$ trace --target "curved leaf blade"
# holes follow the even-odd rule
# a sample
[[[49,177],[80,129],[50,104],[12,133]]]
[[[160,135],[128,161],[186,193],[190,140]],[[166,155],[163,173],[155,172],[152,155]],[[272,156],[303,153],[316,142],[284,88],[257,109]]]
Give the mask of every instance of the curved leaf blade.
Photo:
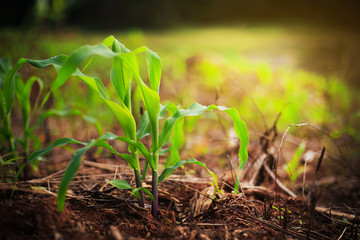
[[[97,144],[95,140],[91,140],[86,146],[82,148],[77,150],[74,154],[74,155],[70,162],[67,166],[63,176],[61,180],[58,192],[57,199],[57,205],[58,209],[60,212],[64,210],[64,206],[66,194],[69,185],[72,180],[76,175],[80,166],[82,158],[86,151]]]
[[[147,189],[144,187],[140,187],[138,188],[134,188],[132,191],[131,195],[134,195],[136,198],[140,199],[141,197],[141,195],[140,195],[139,191],[143,191],[144,192],[150,197],[151,201],[154,201],[154,197],[152,193]]]
[[[115,57],[117,54],[113,52],[104,45],[103,44],[93,45],[95,46],[86,45],[81,47],[74,51],[66,60],[62,66],[56,79],[51,88],[52,91],[63,85],[66,81],[77,69],[80,64],[87,58],[94,55],[99,55],[106,58]]]
[[[129,183],[128,184],[125,180],[115,179],[113,180],[108,181],[108,183],[109,183],[117,188],[122,189],[132,189],[132,188]]]
[[[201,166],[205,168],[211,176],[213,179],[213,181],[216,185],[217,186],[218,181],[216,176],[211,170],[207,168],[206,164],[193,158],[192,159],[180,161],[176,164],[169,167],[165,168],[161,174],[158,178],[158,181],[159,183],[165,179],[169,176],[178,168],[184,165],[185,164],[196,164]]]

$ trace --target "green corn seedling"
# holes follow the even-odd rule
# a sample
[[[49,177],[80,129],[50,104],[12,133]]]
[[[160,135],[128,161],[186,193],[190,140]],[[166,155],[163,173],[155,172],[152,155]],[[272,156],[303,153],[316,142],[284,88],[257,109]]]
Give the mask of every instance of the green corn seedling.
[[[158,208],[158,184],[171,174],[179,167],[189,163],[197,164],[207,169],[213,179],[213,183],[217,188],[217,178],[202,162],[192,159],[180,161],[179,149],[183,140],[181,133],[183,119],[188,116],[198,116],[207,111],[218,110],[226,112],[234,122],[234,129],[241,142],[239,153],[239,168],[242,169],[247,159],[248,134],[246,124],[241,120],[237,109],[213,105],[205,106],[195,103],[185,110],[171,103],[163,107],[160,103],[159,91],[162,67],[161,61],[158,55],[146,47],[141,47],[131,51],[126,48],[111,35],[100,44],[92,46],[86,45],[74,51],[70,56],[60,55],[50,59],[37,61],[20,59],[17,65],[27,62],[34,65],[54,65],[58,71],[58,75],[51,87],[52,91],[60,87],[72,76],[78,77],[97,93],[113,113],[124,131],[125,136],[117,136],[111,133],[106,133],[99,138],[86,143],[80,142],[71,138],[62,138],[55,141],[47,148],[35,151],[29,157],[27,163],[31,162],[36,158],[50,152],[53,148],[71,143],[77,143],[85,146],[75,152],[72,159],[67,167],[60,183],[58,195],[58,209],[63,211],[66,192],[69,184],[76,174],[80,166],[82,157],[89,148],[96,146],[102,147],[125,159],[134,171],[136,183],[136,188],[132,188],[129,184],[119,180],[114,180],[109,183],[123,189],[132,189],[132,194],[140,199],[140,204],[143,204],[143,192],[149,195],[152,201],[152,215],[157,218]],[[88,58],[95,55],[113,59],[113,64],[111,72],[111,82],[119,98],[117,102],[110,100],[103,83],[99,78],[87,76],[77,67]],[[146,110],[140,121],[138,129],[131,111],[131,86],[134,79],[136,83]],[[141,79],[138,63],[140,53],[146,53],[148,75],[150,87]],[[118,140],[128,144],[130,154],[119,153],[108,144],[108,140]],[[141,187],[141,182],[145,177],[148,166],[152,172],[152,193]],[[169,150],[171,154],[163,172],[159,175],[159,156],[167,153]],[[143,155],[147,161],[141,176],[139,160],[139,154]],[[148,134],[151,138],[151,145],[148,150],[141,141]],[[237,193],[239,186],[239,179],[235,180],[235,190]],[[12,98],[8,95],[6,105],[11,105]],[[160,118],[164,123],[160,127]],[[170,142],[170,149],[165,147]]]
[[[34,134],[35,129],[47,118],[53,116],[66,116],[73,115],[81,117],[85,121],[95,125],[100,136],[102,133],[102,125],[95,119],[82,113],[81,111],[76,109],[70,110],[58,110],[52,109],[43,111],[34,125],[30,126],[30,116],[34,118],[45,102],[45,100],[40,106],[40,100],[44,85],[42,79],[35,77],[30,77],[25,83],[16,72],[20,67],[19,65],[12,69],[10,63],[7,59],[0,59],[0,99],[2,103],[0,107],[1,124],[0,129],[0,142],[2,143],[2,147],[1,151],[9,152],[6,159],[2,159],[2,166],[11,164],[12,165],[19,166],[18,160],[24,159],[27,163],[30,151],[30,143],[35,150],[41,147],[40,139]],[[14,136],[10,122],[10,115],[13,109],[13,103],[16,99],[21,110],[23,126],[22,125],[23,132],[22,136],[18,137]],[[33,86],[36,82],[39,86],[39,90],[34,103],[32,104],[30,97]],[[20,64],[24,61],[28,62],[33,65],[42,68],[47,65],[41,64],[45,61],[35,61],[20,59]],[[24,168],[24,178],[28,178],[28,169]],[[22,146],[23,157],[18,146]]]
[[[288,175],[292,183],[293,182],[294,182],[303,171],[305,169],[301,166],[299,166],[299,161],[306,147],[306,143],[307,142],[303,141],[296,150],[291,161],[283,166],[284,169]]]
[[[14,74],[14,84],[16,84],[13,89],[8,89],[7,80],[8,73],[11,71],[11,66],[7,59],[1,59],[0,61],[1,83],[0,98],[2,101],[0,113],[2,120],[1,132],[2,138],[7,140],[8,144],[8,150],[11,154],[8,156],[11,158],[4,162],[9,162],[14,163],[14,161],[20,159],[25,158],[25,162],[29,156],[30,148],[30,141],[32,140],[35,148],[40,146],[40,142],[38,138],[34,135],[33,130],[30,126],[30,115],[31,109],[30,94],[34,83],[38,83],[40,90],[39,92],[41,93],[43,88],[43,84],[42,80],[36,77],[32,77],[25,83],[19,76]],[[5,98],[10,91],[13,91],[13,93],[16,97],[22,114],[23,126],[23,135],[20,137],[15,137],[12,131],[10,120],[10,114],[12,106],[9,108],[4,104]],[[24,152],[24,157],[19,157],[20,154],[17,150],[17,144],[21,145]],[[24,174],[24,178],[28,178],[28,169],[25,169]],[[35,107],[39,100],[40,94],[39,94],[35,102]]]

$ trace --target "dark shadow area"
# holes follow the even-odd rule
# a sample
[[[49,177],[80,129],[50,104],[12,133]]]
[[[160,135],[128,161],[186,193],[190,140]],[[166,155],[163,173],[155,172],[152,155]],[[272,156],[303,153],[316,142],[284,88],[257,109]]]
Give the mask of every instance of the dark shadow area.
[[[248,1],[225,0],[221,1],[212,0],[208,1],[179,1],[156,0],[152,1],[142,0],[135,1],[129,0],[111,0],[104,2],[93,0],[61,0],[17,1],[5,0],[0,15],[0,26],[27,26],[41,22],[46,22],[53,27],[66,25],[100,30],[138,27],[143,28],[159,28],[183,25],[239,24],[297,24],[315,27],[357,29],[360,18],[358,11],[360,5],[359,1],[352,0],[342,1],[333,0],[305,1],[291,1],[287,0],[269,1],[262,0]]]

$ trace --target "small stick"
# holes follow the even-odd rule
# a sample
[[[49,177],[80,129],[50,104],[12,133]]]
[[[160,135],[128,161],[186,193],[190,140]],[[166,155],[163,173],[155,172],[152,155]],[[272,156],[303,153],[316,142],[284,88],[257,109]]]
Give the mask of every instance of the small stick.
[[[265,169],[268,173],[271,176],[278,186],[292,197],[296,197],[298,196],[294,193],[279,181],[279,180],[271,170],[267,164],[265,162],[263,165]]]
[[[338,211],[332,210],[331,211],[331,215],[330,212],[329,213],[330,217],[343,218],[345,218],[350,221],[354,221],[356,216],[352,214],[345,213]],[[315,211],[319,212],[320,213],[325,213],[329,211],[330,211],[330,209],[329,208],[321,207],[315,207]]]
[[[347,227],[345,227],[342,233],[337,240],[340,240],[343,236],[344,234],[347,229]]]
[[[294,232],[289,231],[284,229],[280,226],[274,224],[270,222],[253,216],[234,207],[225,203],[221,202],[216,199],[212,199],[212,198],[202,193],[191,187],[184,184],[182,184],[178,183],[181,185],[192,190],[197,192],[202,195],[208,198],[213,200],[214,202],[227,207],[235,211],[236,211],[244,216],[249,218],[253,221],[256,221],[261,223],[262,224],[275,229],[283,232],[287,234],[291,235],[300,239],[304,239],[306,236],[302,234]],[[313,233],[321,236],[327,239],[331,239],[330,238],[314,232],[311,233]]]

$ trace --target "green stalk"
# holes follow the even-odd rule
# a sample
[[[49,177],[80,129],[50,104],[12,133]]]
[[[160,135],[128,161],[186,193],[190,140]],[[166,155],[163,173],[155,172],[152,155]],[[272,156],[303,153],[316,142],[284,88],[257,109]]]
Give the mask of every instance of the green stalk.
[[[142,187],[141,175],[140,168],[139,158],[138,151],[136,150],[132,151],[131,150],[132,155],[136,161],[138,167],[136,170],[134,167],[134,174],[136,183],[136,187],[138,188]],[[131,87],[129,87],[127,96],[124,100],[124,103],[131,113]],[[143,191],[139,191],[140,195],[139,204],[140,207],[145,207],[144,200],[144,195]]]
[[[136,184],[137,189],[138,188],[142,187],[141,174],[139,167],[138,169],[135,169],[134,167],[134,172]],[[143,191],[139,191],[140,195],[139,204],[139,206],[144,207],[145,207],[144,202],[144,196]],[[137,162],[138,164],[139,162],[138,151],[134,152],[133,156]]]
[[[8,133],[7,136],[7,140],[9,144],[10,149],[10,153],[11,151],[12,153],[16,151],[15,143],[14,138],[14,136],[12,135],[10,123],[10,114],[9,114],[5,117],[4,122],[4,126]]]
[[[158,150],[155,150],[158,148],[159,136],[159,128],[158,130],[159,122],[159,118],[157,118],[156,125],[155,129],[152,129],[152,140],[153,156],[154,168],[152,171],[152,192],[154,199],[152,203],[152,216],[156,219],[158,215],[158,177],[159,161],[159,157]]]
[[[154,201],[152,203],[152,216],[156,219],[158,215],[158,172],[157,170],[153,170],[152,173],[152,192],[154,199]]]
[[[25,153],[24,164],[27,163],[29,154],[29,120],[27,117],[24,122],[24,149]],[[29,171],[29,165],[26,165],[23,171],[24,171],[24,180],[27,180],[30,174]]]

